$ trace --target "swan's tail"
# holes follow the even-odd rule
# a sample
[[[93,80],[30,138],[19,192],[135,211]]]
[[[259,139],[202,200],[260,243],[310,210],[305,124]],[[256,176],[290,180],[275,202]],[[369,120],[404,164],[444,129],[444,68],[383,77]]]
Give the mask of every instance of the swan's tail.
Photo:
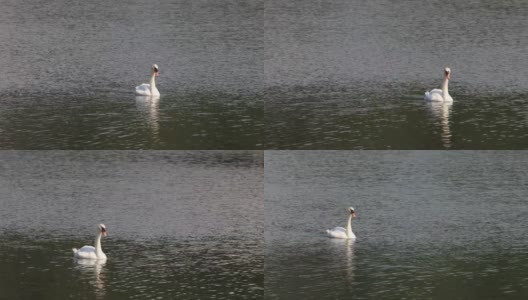
[[[72,248],[73,253],[75,254],[79,251],[78,250],[77,248]]]

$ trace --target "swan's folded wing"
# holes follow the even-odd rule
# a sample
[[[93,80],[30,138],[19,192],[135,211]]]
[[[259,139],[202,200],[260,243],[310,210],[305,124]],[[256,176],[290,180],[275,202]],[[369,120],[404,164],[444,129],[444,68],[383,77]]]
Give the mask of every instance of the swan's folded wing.
[[[77,251],[81,252],[95,252],[95,247],[91,246],[84,246]]]
[[[438,89],[434,89],[429,92],[426,92],[424,96],[424,99],[428,101],[443,101],[443,94],[442,90]]]
[[[327,233],[329,237],[336,238],[347,238],[346,230],[344,228],[340,227],[337,227],[330,230],[327,230]]]
[[[94,247],[92,246],[84,246],[77,251],[75,252],[74,250],[74,256],[79,259],[97,259],[96,251]]]
[[[150,84],[143,83],[135,88],[135,91],[137,95],[148,96],[150,96]]]
[[[430,93],[428,90],[427,92],[425,92],[424,96],[424,100],[429,101],[430,101],[430,96],[431,98]]]

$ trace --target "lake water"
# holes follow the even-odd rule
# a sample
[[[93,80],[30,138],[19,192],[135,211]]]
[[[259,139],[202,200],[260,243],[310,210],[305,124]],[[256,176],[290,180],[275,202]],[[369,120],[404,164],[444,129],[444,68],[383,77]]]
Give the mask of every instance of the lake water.
[[[525,50],[528,46],[528,2],[521,0],[505,1],[399,1],[377,0],[368,2],[339,0],[325,1],[267,1],[265,19],[265,91],[266,147],[277,149],[528,149],[528,77]],[[424,91],[441,87],[445,65],[453,69],[449,89],[454,101],[453,106],[433,107],[423,101]]]
[[[528,243],[527,235],[528,191],[525,180],[528,176],[528,154],[524,152],[422,151],[295,151],[265,151],[265,299],[524,299],[528,297],[527,249]],[[356,242],[330,239],[323,235],[326,229],[346,225],[349,205],[355,207],[357,216],[352,225],[357,238]]]
[[[0,289],[5,299],[174,299],[261,299],[263,295],[263,158],[261,152],[162,152],[90,151],[72,152],[50,151],[26,152],[4,152],[0,156]],[[102,240],[102,247],[109,259],[103,264],[74,260],[71,248],[92,245],[98,223],[105,223],[109,235]]]
[[[111,2],[99,0],[87,2],[53,1],[27,1],[9,0],[3,3],[0,13],[0,67],[3,71],[0,75],[0,148],[8,149],[260,149],[263,145],[263,101],[262,97],[263,77],[263,1],[166,1],[162,2],[117,0]],[[135,99],[134,87],[149,80],[153,63],[159,64],[160,74],[156,82],[162,98],[154,104]]]

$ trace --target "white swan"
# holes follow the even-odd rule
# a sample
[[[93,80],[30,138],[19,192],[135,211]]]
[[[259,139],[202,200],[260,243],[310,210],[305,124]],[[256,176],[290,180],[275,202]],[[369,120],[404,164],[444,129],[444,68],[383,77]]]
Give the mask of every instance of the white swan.
[[[348,210],[350,213],[348,220],[347,227],[346,229],[342,227],[334,227],[336,228],[326,230],[327,235],[332,238],[351,239],[356,239],[356,237],[352,230],[351,222],[353,217],[356,217],[354,208],[349,206]]]
[[[450,76],[451,72],[450,68],[446,67],[445,70],[445,77],[442,85],[442,89],[434,89],[429,92],[425,92],[424,99],[424,100],[429,101],[441,101],[452,102],[453,100],[448,91],[448,83],[450,79]]]
[[[73,248],[74,256],[76,258],[83,259],[106,260],[107,258],[105,254],[103,253],[101,245],[101,237],[107,235],[106,228],[104,224],[98,224],[98,232],[96,236],[95,243],[95,247],[91,246],[84,246],[79,249]]]
[[[152,67],[152,73],[150,81],[150,84],[144,83],[136,87],[135,90],[136,95],[145,96],[160,96],[160,94],[156,86],[155,81],[155,77],[159,76],[159,69],[157,65],[158,64],[153,64]]]

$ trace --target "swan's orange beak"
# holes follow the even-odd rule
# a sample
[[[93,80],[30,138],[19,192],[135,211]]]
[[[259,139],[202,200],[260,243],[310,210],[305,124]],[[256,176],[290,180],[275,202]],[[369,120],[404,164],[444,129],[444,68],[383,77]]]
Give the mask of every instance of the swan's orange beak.
[[[353,211],[352,215],[355,219],[356,216],[355,211],[354,213]]]
[[[159,76],[159,71],[156,71],[155,74],[156,77]]]
[[[102,229],[102,236],[105,237],[107,236],[107,233],[105,229]]]

